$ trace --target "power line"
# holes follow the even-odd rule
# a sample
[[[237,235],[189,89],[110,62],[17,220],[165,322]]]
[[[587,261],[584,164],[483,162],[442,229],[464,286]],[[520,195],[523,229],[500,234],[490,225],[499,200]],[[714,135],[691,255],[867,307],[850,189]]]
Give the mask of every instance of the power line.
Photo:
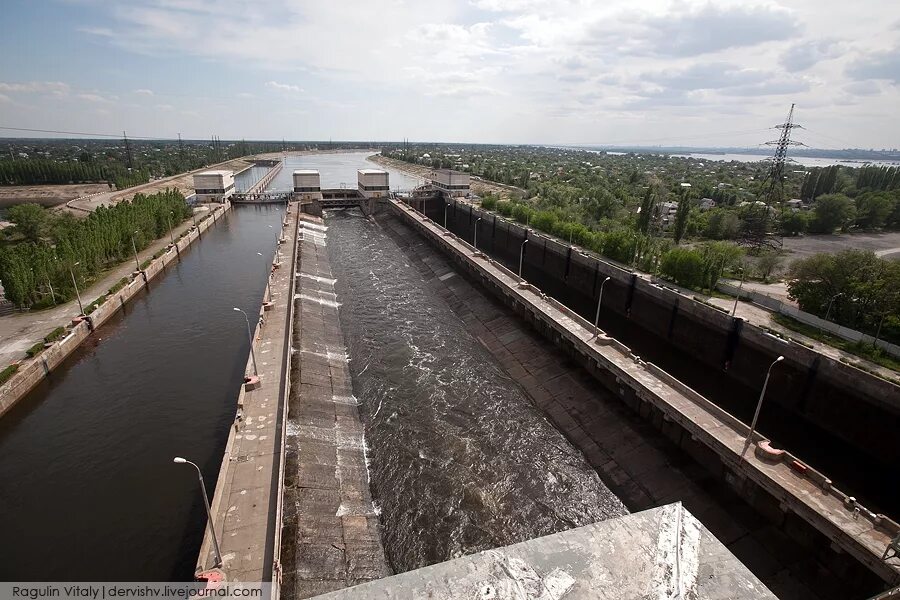
[[[121,138],[121,134],[115,134],[92,132],[82,132],[42,129],[14,127],[0,126],[0,130],[4,130],[39,133],[48,133],[68,135],[76,135],[98,137]],[[165,141],[175,141],[176,138],[155,137],[145,136],[131,136],[131,139],[156,140]]]

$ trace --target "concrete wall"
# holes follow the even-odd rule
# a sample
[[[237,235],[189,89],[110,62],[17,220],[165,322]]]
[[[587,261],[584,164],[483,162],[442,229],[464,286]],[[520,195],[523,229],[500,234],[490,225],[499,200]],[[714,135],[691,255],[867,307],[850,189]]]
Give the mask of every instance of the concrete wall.
[[[105,302],[98,307],[89,315],[91,322],[85,321],[70,327],[66,335],[34,358],[22,362],[17,372],[4,384],[0,387],[0,417],[39,384],[52,371],[61,365],[70,354],[76,349],[98,328],[115,316],[125,305],[148,285],[149,281],[164,271],[171,262],[178,260],[180,252],[186,249],[231,208],[230,203],[214,208],[198,225],[196,229],[192,228],[176,241],[176,245],[157,258],[151,261],[143,273],[132,277],[130,283],[114,294],[107,297]]]
[[[518,268],[522,241],[528,238],[523,259],[523,277],[585,318],[593,322],[601,284],[607,276],[611,278],[604,288],[599,326],[644,359],[655,364],[735,416],[749,423],[768,367],[779,354],[787,359],[772,372],[760,425],[770,437],[817,466],[846,481],[853,492],[868,487],[871,482],[864,477],[860,468],[883,474],[880,490],[874,494],[877,505],[895,505],[900,492],[900,448],[894,443],[896,431],[900,430],[900,387],[796,343],[787,342],[712,307],[657,284],[622,267],[594,257],[464,203],[450,203],[447,213],[447,228],[472,245],[478,225],[478,248],[516,272]],[[438,223],[444,223],[444,203],[432,202],[425,205],[428,216]]]
[[[875,344],[892,356],[900,358],[900,346],[881,340],[876,341],[874,337],[856,330],[845,327],[803,311],[796,307],[784,303],[779,300],[752,290],[740,289],[740,297],[747,299],[768,309],[783,314],[808,325],[821,329],[849,341]],[[716,287],[721,291],[731,295],[738,295],[739,287],[725,282],[720,282]]]
[[[900,573],[880,559],[883,548],[900,530],[897,522],[859,503],[844,490],[836,489],[828,477],[792,452],[757,450],[754,459],[738,460],[742,441],[749,430],[747,425],[666,371],[636,356],[620,343],[603,336],[603,342],[585,343],[584,335],[574,332],[593,328],[589,321],[547,296],[533,285],[522,282],[513,289],[508,280],[515,280],[514,273],[497,264],[473,257],[470,251],[456,247],[455,236],[435,235],[435,228],[394,205],[395,213],[425,235],[428,240],[447,254],[461,270],[482,284],[552,343],[565,352],[626,405],[670,439],[712,474],[726,483],[761,516],[813,553],[831,569],[849,579],[872,575],[859,570],[863,566],[892,584],[900,583]],[[515,290],[524,290],[564,314],[564,318],[555,317]],[[597,345],[615,347],[621,357],[617,360],[614,353],[597,353]],[[758,443],[765,438],[757,432],[752,439]],[[640,376],[642,369],[651,375],[649,379]],[[807,486],[810,481],[814,487],[801,490],[798,486]],[[690,403],[684,406],[677,398],[687,399]],[[868,544],[870,533],[878,540]],[[690,407],[702,407],[700,414]],[[871,478],[872,470],[865,470],[866,476]]]

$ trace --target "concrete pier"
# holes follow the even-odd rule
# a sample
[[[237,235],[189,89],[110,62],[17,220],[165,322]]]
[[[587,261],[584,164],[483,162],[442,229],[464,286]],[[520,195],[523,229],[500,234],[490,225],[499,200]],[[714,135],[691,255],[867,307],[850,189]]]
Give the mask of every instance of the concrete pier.
[[[239,394],[234,422],[231,428],[217,482],[212,508],[223,561],[221,568],[228,581],[277,581],[279,576],[276,560],[279,541],[280,488],[283,462],[282,452],[285,408],[284,401],[288,392],[289,345],[292,323],[293,261],[298,209],[290,206],[283,234],[286,240],[274,258],[269,284],[268,304],[260,308],[254,334],[254,343],[260,382],[254,384],[245,384]],[[204,572],[214,566],[216,559],[208,530],[198,558],[197,571]],[[249,377],[254,374],[252,355],[245,369]]]
[[[326,228],[321,219],[303,214],[300,218],[298,260],[296,275],[296,317],[293,340],[292,389],[289,403],[281,563],[283,573],[281,591],[283,597],[290,600],[310,597],[390,575],[381,543],[377,511],[370,496],[364,432],[353,392],[344,339],[340,328],[337,298],[326,246]]]
[[[713,600],[774,600],[775,596],[679,503],[604,521],[430,566],[323,596],[323,600],[398,599],[432,598],[437,600],[530,598],[544,600],[567,599],[634,599],[641,598]]]
[[[827,478],[786,453],[774,459],[763,452],[750,450],[741,461],[740,455],[747,429],[745,425],[663,371],[633,355],[628,348],[602,334],[596,339],[593,327],[573,312],[529,285],[467,244],[404,205],[391,201],[390,207],[460,265],[582,365],[608,389],[617,394],[622,402],[655,424],[699,462],[724,479],[752,506],[778,523],[784,524],[798,518],[808,526],[803,535],[825,548],[830,544],[846,553],[887,582],[900,581],[900,566],[882,561],[880,556],[899,527],[886,517],[869,513],[832,486]],[[821,542],[814,541],[816,534],[823,535]],[[757,435],[754,442],[764,441]]]

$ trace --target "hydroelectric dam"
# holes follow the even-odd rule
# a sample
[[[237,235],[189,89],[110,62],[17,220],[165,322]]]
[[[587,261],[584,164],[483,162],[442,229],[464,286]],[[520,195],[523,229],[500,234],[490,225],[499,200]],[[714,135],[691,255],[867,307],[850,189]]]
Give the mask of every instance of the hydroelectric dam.
[[[674,292],[457,200],[435,192],[423,199],[384,198],[361,207],[305,215],[303,204],[236,206],[173,264],[0,421],[0,468],[2,501],[0,571],[7,580],[156,580],[224,577],[230,581],[273,581],[273,595],[287,598],[450,597],[553,597],[867,598],[900,581],[900,565],[881,556],[897,533],[896,449],[879,436],[897,425],[897,390],[866,376],[849,391],[840,387],[841,366],[766,337]],[[368,164],[365,153],[288,156],[263,192],[288,193],[292,168],[316,168],[329,188],[338,189]],[[762,376],[773,352],[784,355],[789,369],[777,376],[749,452],[741,453]],[[212,537],[192,473],[171,465],[176,454],[199,464],[212,500]],[[391,170],[391,182],[410,190],[423,182]],[[600,332],[592,325],[599,301]]]

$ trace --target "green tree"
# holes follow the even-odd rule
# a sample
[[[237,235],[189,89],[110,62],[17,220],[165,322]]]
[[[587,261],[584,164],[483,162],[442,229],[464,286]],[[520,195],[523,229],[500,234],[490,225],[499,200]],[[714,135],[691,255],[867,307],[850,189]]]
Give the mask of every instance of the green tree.
[[[866,229],[879,229],[885,226],[888,218],[894,210],[894,205],[896,201],[891,194],[884,192],[866,192],[857,197],[855,201],[856,207],[856,217],[855,222],[857,226]]]
[[[16,205],[9,208],[8,213],[8,219],[16,225],[16,231],[22,235],[27,241],[34,242],[39,242],[47,222],[47,214],[44,208],[39,205],[30,203]]]
[[[826,194],[817,197],[812,219],[809,225],[809,231],[813,233],[833,233],[837,227],[844,231],[853,223],[856,211],[852,200],[844,194]]]
[[[783,235],[790,236],[795,236],[806,232],[808,227],[809,220],[808,213],[801,211],[786,210],[781,219],[781,228]]]
[[[707,213],[706,224],[702,232],[703,236],[709,239],[718,240],[729,240],[734,239],[738,236],[740,229],[740,220],[734,212],[730,210],[716,208]]]
[[[762,253],[756,258],[755,267],[756,274],[767,284],[773,272],[781,265],[783,259],[776,251],[767,251]]]

